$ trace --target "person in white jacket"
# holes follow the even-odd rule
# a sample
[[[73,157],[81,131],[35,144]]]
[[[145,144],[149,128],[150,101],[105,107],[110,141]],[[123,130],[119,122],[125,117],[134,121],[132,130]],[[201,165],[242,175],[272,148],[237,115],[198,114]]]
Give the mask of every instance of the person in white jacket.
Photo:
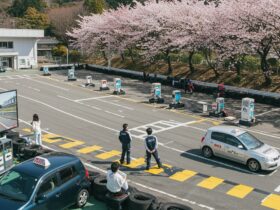
[[[107,184],[106,186],[109,192],[115,196],[119,196],[127,193],[128,189],[127,177],[125,173],[124,173],[119,170],[120,164],[117,162],[113,162],[111,165],[111,170],[108,170],[107,175]]]
[[[40,122],[38,114],[34,114],[33,117],[33,121],[31,122],[33,133],[34,131],[34,135],[35,143],[36,145],[40,145],[40,146],[42,145],[41,134],[41,129]]]

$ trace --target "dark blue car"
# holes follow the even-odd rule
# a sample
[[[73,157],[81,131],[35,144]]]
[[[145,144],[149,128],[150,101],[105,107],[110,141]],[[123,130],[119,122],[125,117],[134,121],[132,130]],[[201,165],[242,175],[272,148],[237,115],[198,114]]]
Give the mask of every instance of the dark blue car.
[[[90,184],[88,171],[85,168],[79,158],[73,155],[55,152],[36,157],[15,166],[0,178],[0,209],[7,210],[60,210],[75,205],[78,207],[82,207],[86,204],[89,197],[89,191]]]

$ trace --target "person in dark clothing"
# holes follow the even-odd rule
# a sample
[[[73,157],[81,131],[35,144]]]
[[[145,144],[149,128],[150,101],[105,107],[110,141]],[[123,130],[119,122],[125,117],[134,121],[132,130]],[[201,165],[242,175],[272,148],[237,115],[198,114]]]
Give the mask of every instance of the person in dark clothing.
[[[147,131],[148,136],[145,139],[146,157],[146,164],[147,162],[146,170],[149,170],[150,168],[150,167],[151,158],[152,154],[155,159],[159,168],[162,168],[162,166],[158,153],[157,148],[158,150],[158,144],[157,137],[153,135],[152,134],[152,128],[147,128],[146,133]]]
[[[119,137],[119,139],[122,145],[122,153],[120,161],[121,164],[125,163],[124,162],[125,157],[126,155],[127,164],[130,164],[130,153],[131,143],[132,139],[130,133],[128,131],[128,124],[123,124],[123,128],[120,132]]]

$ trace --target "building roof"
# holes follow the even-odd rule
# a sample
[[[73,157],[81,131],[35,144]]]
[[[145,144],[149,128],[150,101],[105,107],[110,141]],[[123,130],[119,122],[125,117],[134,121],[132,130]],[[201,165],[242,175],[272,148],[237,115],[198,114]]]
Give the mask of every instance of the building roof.
[[[44,36],[44,30],[26,29],[16,29],[0,28],[0,37],[7,37],[12,38],[10,37],[19,38],[43,38]]]
[[[38,44],[59,44],[60,42],[54,37],[42,37],[44,38],[40,38],[38,41]]]

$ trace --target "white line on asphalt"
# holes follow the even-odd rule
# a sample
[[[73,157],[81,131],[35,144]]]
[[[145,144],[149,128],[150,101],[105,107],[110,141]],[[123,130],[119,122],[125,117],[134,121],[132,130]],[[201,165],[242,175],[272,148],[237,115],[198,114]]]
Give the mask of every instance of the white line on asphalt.
[[[35,82],[47,85],[53,87],[66,91],[69,91],[69,89],[63,88],[59,86],[54,85],[46,82],[35,80],[30,78],[26,78],[26,79],[31,80]]]
[[[125,116],[114,113],[109,111],[105,111],[106,113],[114,115],[119,117],[124,118]]]
[[[69,98],[63,96],[57,95],[57,97],[68,100],[68,101],[75,102],[75,101]]]
[[[111,102],[102,100],[103,99],[97,99],[95,100],[99,101],[110,104],[124,108],[130,110],[135,110],[133,108],[126,106],[125,106]]]
[[[83,121],[97,126],[100,127],[110,130],[114,132],[119,132],[118,130],[114,129],[98,123],[91,121],[81,117],[75,115],[64,111],[55,107],[52,106],[48,104],[31,98],[26,96],[21,95],[17,95],[19,96],[26,99],[40,104],[48,107],[52,109],[67,115]]]
[[[275,108],[277,109],[273,109],[269,111],[265,112],[255,115],[257,118],[257,116],[261,116],[272,112],[280,110],[280,108]]]
[[[36,88],[34,88],[30,86],[27,88],[40,92],[40,90]]]
[[[274,191],[276,192],[280,192],[280,184],[277,188],[276,187]]]
[[[195,201],[193,201],[183,198],[177,196],[163,191],[157,189],[153,187],[150,187],[134,181],[128,180],[129,182],[141,187],[163,195],[176,199],[190,204],[200,206],[198,207],[205,208],[210,210],[214,210],[214,208],[203,204],[198,203]],[[107,172],[107,171],[93,165],[88,163],[84,162],[84,166],[85,165],[91,168],[99,171],[106,174]],[[52,148],[45,145],[42,146],[44,147],[51,150],[56,151],[58,150]],[[22,122],[30,126],[30,124],[24,120],[18,119]],[[41,131],[43,131],[50,134],[54,134],[53,133],[43,130]]]
[[[111,97],[115,97],[114,96],[108,95],[106,96],[95,97],[80,99],[74,100],[75,102],[86,101],[99,99]]]
[[[242,128],[243,130],[250,131],[251,132],[260,134],[266,136],[278,139],[280,139],[280,136],[277,136],[265,133],[265,132],[259,130]]]

